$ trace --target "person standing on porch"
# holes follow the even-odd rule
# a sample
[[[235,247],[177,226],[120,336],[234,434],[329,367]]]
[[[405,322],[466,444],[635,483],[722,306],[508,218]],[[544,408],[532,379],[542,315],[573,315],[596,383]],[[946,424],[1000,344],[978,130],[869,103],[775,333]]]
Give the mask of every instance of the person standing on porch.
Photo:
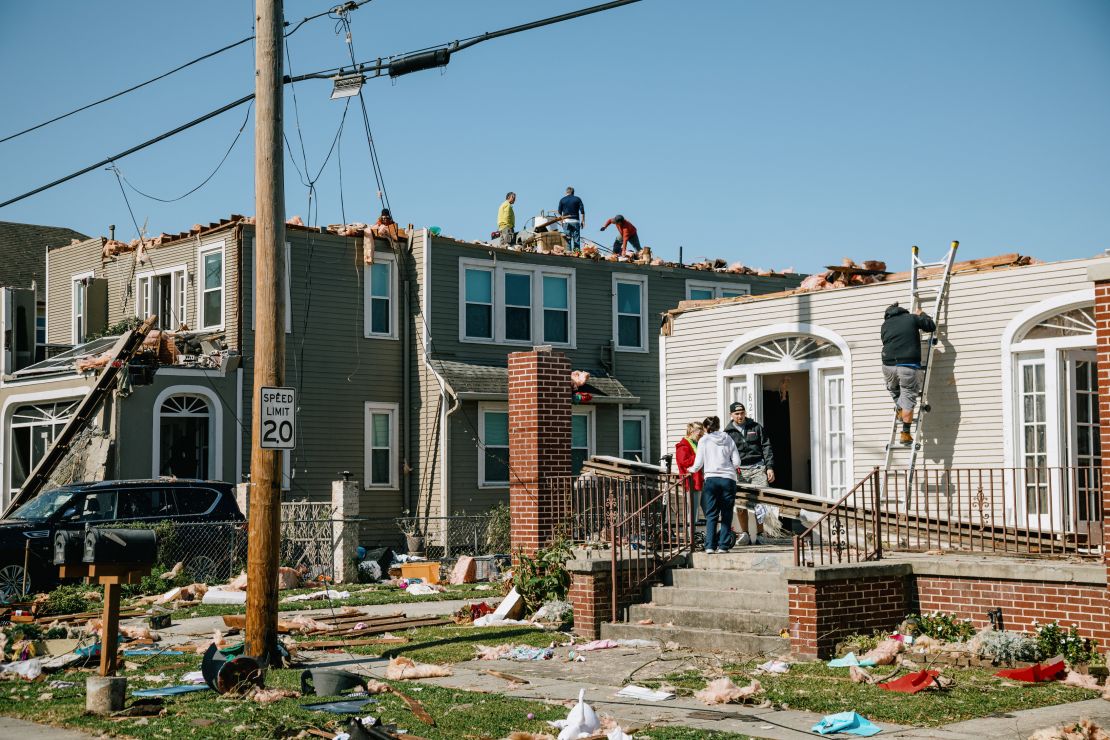
[[[763,427],[748,416],[744,404],[740,402],[733,402],[729,407],[731,419],[725,430],[737,446],[742,461],[738,469],[738,482],[759,487],[766,487],[775,481],[773,449],[770,440]],[[740,545],[758,544],[761,525],[754,511],[750,511],[746,506],[741,506],[737,513],[740,532],[736,542]]]
[[[881,329],[882,351],[882,370],[886,387],[893,397],[896,407],[896,418],[901,420],[902,428],[899,438],[900,444],[908,446],[914,442],[910,431],[913,420],[913,412],[922,389],[925,371],[921,364],[921,333],[936,331],[936,325],[931,317],[923,313],[919,306],[914,314],[895,303],[886,309]]]
[[[703,423],[706,435],[698,441],[694,463],[689,468],[690,473],[704,472],[704,482],[702,492],[702,505],[705,512],[705,553],[710,554],[729,552],[732,545],[731,523],[736,494],[737,470],[741,461],[736,445],[728,435],[720,431],[720,418],[713,416],[705,419]]]
[[[695,503],[699,500],[704,484],[704,472],[700,471],[691,474],[689,469],[693,465],[696,458],[698,443],[705,431],[703,423],[695,421],[688,423],[685,437],[677,443],[675,451],[675,460],[686,491]],[[691,508],[695,508],[698,504],[694,503]]]

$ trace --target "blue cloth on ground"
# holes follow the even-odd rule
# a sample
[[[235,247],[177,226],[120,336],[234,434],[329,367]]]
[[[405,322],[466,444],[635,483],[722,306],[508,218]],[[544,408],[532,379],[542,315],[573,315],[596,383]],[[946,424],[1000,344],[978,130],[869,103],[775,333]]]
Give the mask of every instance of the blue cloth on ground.
[[[184,655],[183,651],[170,649],[152,648],[137,649],[124,650],[122,654],[126,657],[152,656],[159,655]]]
[[[831,668],[838,668],[856,666],[864,667],[875,666],[875,661],[870,659],[859,660],[854,652],[850,652],[841,658],[830,660],[827,665]]]
[[[338,714],[353,714],[361,712],[366,705],[375,702],[375,700],[365,698],[306,705],[301,705],[301,709],[326,712]]]
[[[853,711],[849,711],[826,716],[811,728],[812,732],[823,735],[842,733],[866,737],[874,736],[882,731],[880,727]]]
[[[146,689],[132,692],[132,696],[139,697],[155,697],[170,696],[200,691],[206,691],[211,690],[207,685],[202,684],[198,685],[183,685]]]

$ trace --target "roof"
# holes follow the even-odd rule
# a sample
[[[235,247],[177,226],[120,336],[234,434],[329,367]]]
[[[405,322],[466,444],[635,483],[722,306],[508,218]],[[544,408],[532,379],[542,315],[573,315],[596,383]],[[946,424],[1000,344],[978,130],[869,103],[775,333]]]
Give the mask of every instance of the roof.
[[[0,285],[30,289],[33,281],[37,286],[36,297],[38,301],[45,301],[45,277],[46,255],[49,248],[70,244],[73,239],[86,240],[87,236],[67,227],[61,227],[0,221],[0,252],[3,256],[0,266]]]
[[[435,371],[443,377],[460,400],[502,400],[508,397],[508,367],[474,364],[455,361],[432,359],[430,363]],[[594,403],[637,403],[641,400],[634,395],[617,379],[601,373],[591,372],[589,381],[578,390],[592,393]]]

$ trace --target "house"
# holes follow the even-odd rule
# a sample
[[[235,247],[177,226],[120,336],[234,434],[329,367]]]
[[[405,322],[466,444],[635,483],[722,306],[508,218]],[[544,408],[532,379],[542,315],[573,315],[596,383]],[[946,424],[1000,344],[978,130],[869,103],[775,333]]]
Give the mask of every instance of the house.
[[[997,494],[994,514],[1037,530],[1089,531],[1092,540],[1101,541],[1101,505],[1098,388],[1094,311],[1095,289],[1088,270],[1110,264],[1107,256],[1048,263],[1013,258],[957,263],[931,370],[930,411],[925,418],[919,464],[941,470],[993,471],[1007,481],[997,486],[963,484],[960,493],[977,488],[979,496]],[[669,445],[682,437],[687,420],[726,413],[729,401],[741,400],[770,433],[775,448],[777,487],[839,499],[876,466],[883,466],[892,426],[892,404],[881,378],[879,332],[885,308],[895,302],[910,303],[910,281],[893,277],[884,282],[812,292],[799,291],[682,305],[668,313],[661,342],[663,436]]]
[[[286,384],[298,389],[297,448],[285,456],[283,486],[289,498],[327,499],[331,481],[347,470],[364,486],[360,510],[367,539],[398,536],[389,520],[407,510],[429,517],[481,512],[508,496],[506,357],[511,350],[547,343],[564,349],[581,369],[590,371],[593,403],[581,405],[575,421],[576,454],[603,453],[659,459],[659,367],[657,317],[683,300],[775,291],[797,286],[802,276],[745,274],[592,260],[569,256],[512,251],[415,231],[408,242],[395,245],[344,227],[313,228],[291,224],[286,229]],[[97,237],[51,250],[48,261],[46,342],[76,346],[126,320],[156,314],[159,329],[176,334],[178,350],[174,364],[160,366],[149,384],[136,384],[102,411],[98,426],[114,445],[104,475],[121,477],[178,476],[240,481],[249,473],[254,337],[252,277],[254,227],[249,218],[237,217],[159,237],[137,248]],[[93,382],[92,374],[77,372],[74,361],[86,347],[3,377],[0,383],[0,492],[7,502]]]

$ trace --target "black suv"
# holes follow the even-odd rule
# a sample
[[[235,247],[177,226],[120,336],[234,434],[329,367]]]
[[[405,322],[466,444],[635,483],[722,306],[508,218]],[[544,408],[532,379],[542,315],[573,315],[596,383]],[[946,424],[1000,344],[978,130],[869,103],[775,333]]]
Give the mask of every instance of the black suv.
[[[211,540],[215,536],[227,537],[227,558],[234,558],[237,541],[245,544],[245,537],[230,531],[227,525],[206,527],[205,523],[234,523],[230,526],[241,531],[244,518],[235,499],[233,485],[223,482],[175,479],[171,480],[111,481],[72,484],[43,492],[14,512],[9,519],[0,520],[0,595],[9,599],[22,593],[44,590],[58,583],[58,568],[52,564],[54,533],[59,530],[83,530],[87,527],[115,524],[155,527],[165,520],[190,525],[174,529],[174,534],[190,534],[189,540],[207,542],[201,553],[187,552],[184,537],[160,543],[159,552],[167,567],[182,559],[188,572],[199,580],[223,575],[224,543]],[[183,550],[179,552],[168,552],[166,547]]]

